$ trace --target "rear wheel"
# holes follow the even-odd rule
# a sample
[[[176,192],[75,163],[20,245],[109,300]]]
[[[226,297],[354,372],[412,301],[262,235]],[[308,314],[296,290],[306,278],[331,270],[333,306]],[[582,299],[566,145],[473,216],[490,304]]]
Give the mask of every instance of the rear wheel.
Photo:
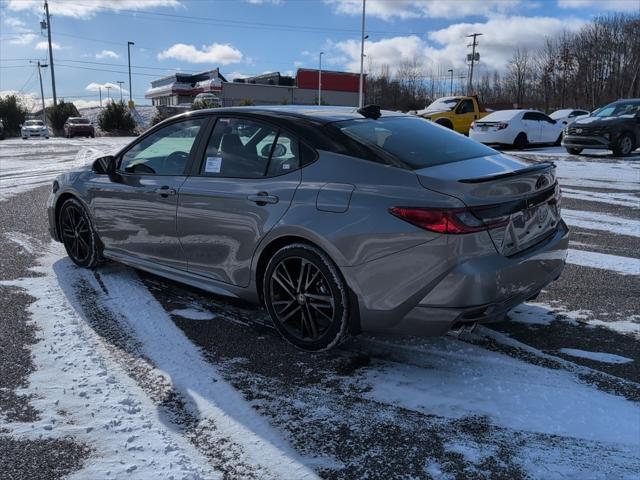
[[[270,259],[265,272],[263,284],[263,297],[267,308],[276,328],[285,339],[300,349],[311,351],[327,350],[338,344],[346,338],[349,319],[348,296],[346,283],[337,267],[325,254],[315,247],[304,244],[292,244],[281,249]]]
[[[566,151],[570,154],[575,155],[579,155],[583,150],[582,148],[566,148]]]
[[[618,139],[613,149],[614,156],[626,156],[630,154],[634,149],[634,139],[630,133],[623,133]]]
[[[82,267],[88,268],[92,268],[98,265],[101,260],[101,246],[98,238],[90,218],[84,206],[75,198],[70,198],[64,202],[60,210],[58,221],[60,234],[67,253],[73,262]]]
[[[513,146],[516,148],[525,148],[528,144],[528,140],[526,135],[524,132],[520,132],[516,137],[514,141]]]

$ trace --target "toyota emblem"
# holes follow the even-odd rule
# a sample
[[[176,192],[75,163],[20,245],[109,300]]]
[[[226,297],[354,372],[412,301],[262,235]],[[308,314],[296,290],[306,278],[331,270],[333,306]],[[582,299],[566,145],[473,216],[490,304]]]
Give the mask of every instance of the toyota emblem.
[[[540,189],[544,187],[548,184],[548,181],[546,177],[544,176],[539,176],[537,180],[535,186],[536,189]]]

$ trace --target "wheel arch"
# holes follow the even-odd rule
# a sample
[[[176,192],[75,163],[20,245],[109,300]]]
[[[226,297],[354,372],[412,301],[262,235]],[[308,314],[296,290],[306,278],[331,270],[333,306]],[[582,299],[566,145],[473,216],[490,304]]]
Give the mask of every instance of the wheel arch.
[[[91,211],[88,206],[76,192],[72,191],[65,191],[59,194],[55,202],[54,209],[54,214],[56,234],[59,239],[61,239],[60,231],[59,218],[61,208],[64,203],[69,199],[74,199],[78,201],[88,212],[92,212]],[[90,214],[89,216],[91,220],[93,220]]]

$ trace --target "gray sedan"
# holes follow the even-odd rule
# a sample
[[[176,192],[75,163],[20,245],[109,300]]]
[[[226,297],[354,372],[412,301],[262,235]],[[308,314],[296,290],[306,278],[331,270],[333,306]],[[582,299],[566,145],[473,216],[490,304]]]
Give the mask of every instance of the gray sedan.
[[[301,349],[326,350],[360,331],[395,334],[433,335],[470,330],[479,322],[500,321],[513,306],[532,298],[563,272],[569,232],[560,215],[560,193],[553,163],[527,164],[418,117],[383,111],[374,106],[362,108],[284,106],[272,107],[221,108],[187,113],[162,122],[115,155],[100,158],[89,168],[60,176],[54,183],[47,207],[52,237],[63,242],[72,261],[90,269],[109,259],[208,291],[264,304],[282,336]]]

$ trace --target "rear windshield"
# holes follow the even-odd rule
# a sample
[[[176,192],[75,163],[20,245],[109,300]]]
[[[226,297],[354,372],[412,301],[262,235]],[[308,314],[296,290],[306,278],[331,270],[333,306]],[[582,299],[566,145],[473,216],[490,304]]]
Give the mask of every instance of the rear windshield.
[[[344,133],[355,140],[375,149],[380,149],[400,160],[414,170],[482,156],[495,155],[496,151],[479,143],[469,139],[455,132],[436,125],[424,119],[417,117],[382,117],[377,120],[367,119],[361,119],[337,122],[336,126]]]
[[[490,114],[486,116],[479,120],[481,122],[504,121],[513,119],[517,115],[522,111],[516,110],[504,110],[502,111],[497,111]]]
[[[78,124],[88,124],[90,123],[88,119],[80,118],[75,118],[73,119],[69,119],[70,124],[71,123]]]
[[[42,121],[38,120],[29,120],[25,122],[26,127],[27,126],[43,126],[44,124]]]

